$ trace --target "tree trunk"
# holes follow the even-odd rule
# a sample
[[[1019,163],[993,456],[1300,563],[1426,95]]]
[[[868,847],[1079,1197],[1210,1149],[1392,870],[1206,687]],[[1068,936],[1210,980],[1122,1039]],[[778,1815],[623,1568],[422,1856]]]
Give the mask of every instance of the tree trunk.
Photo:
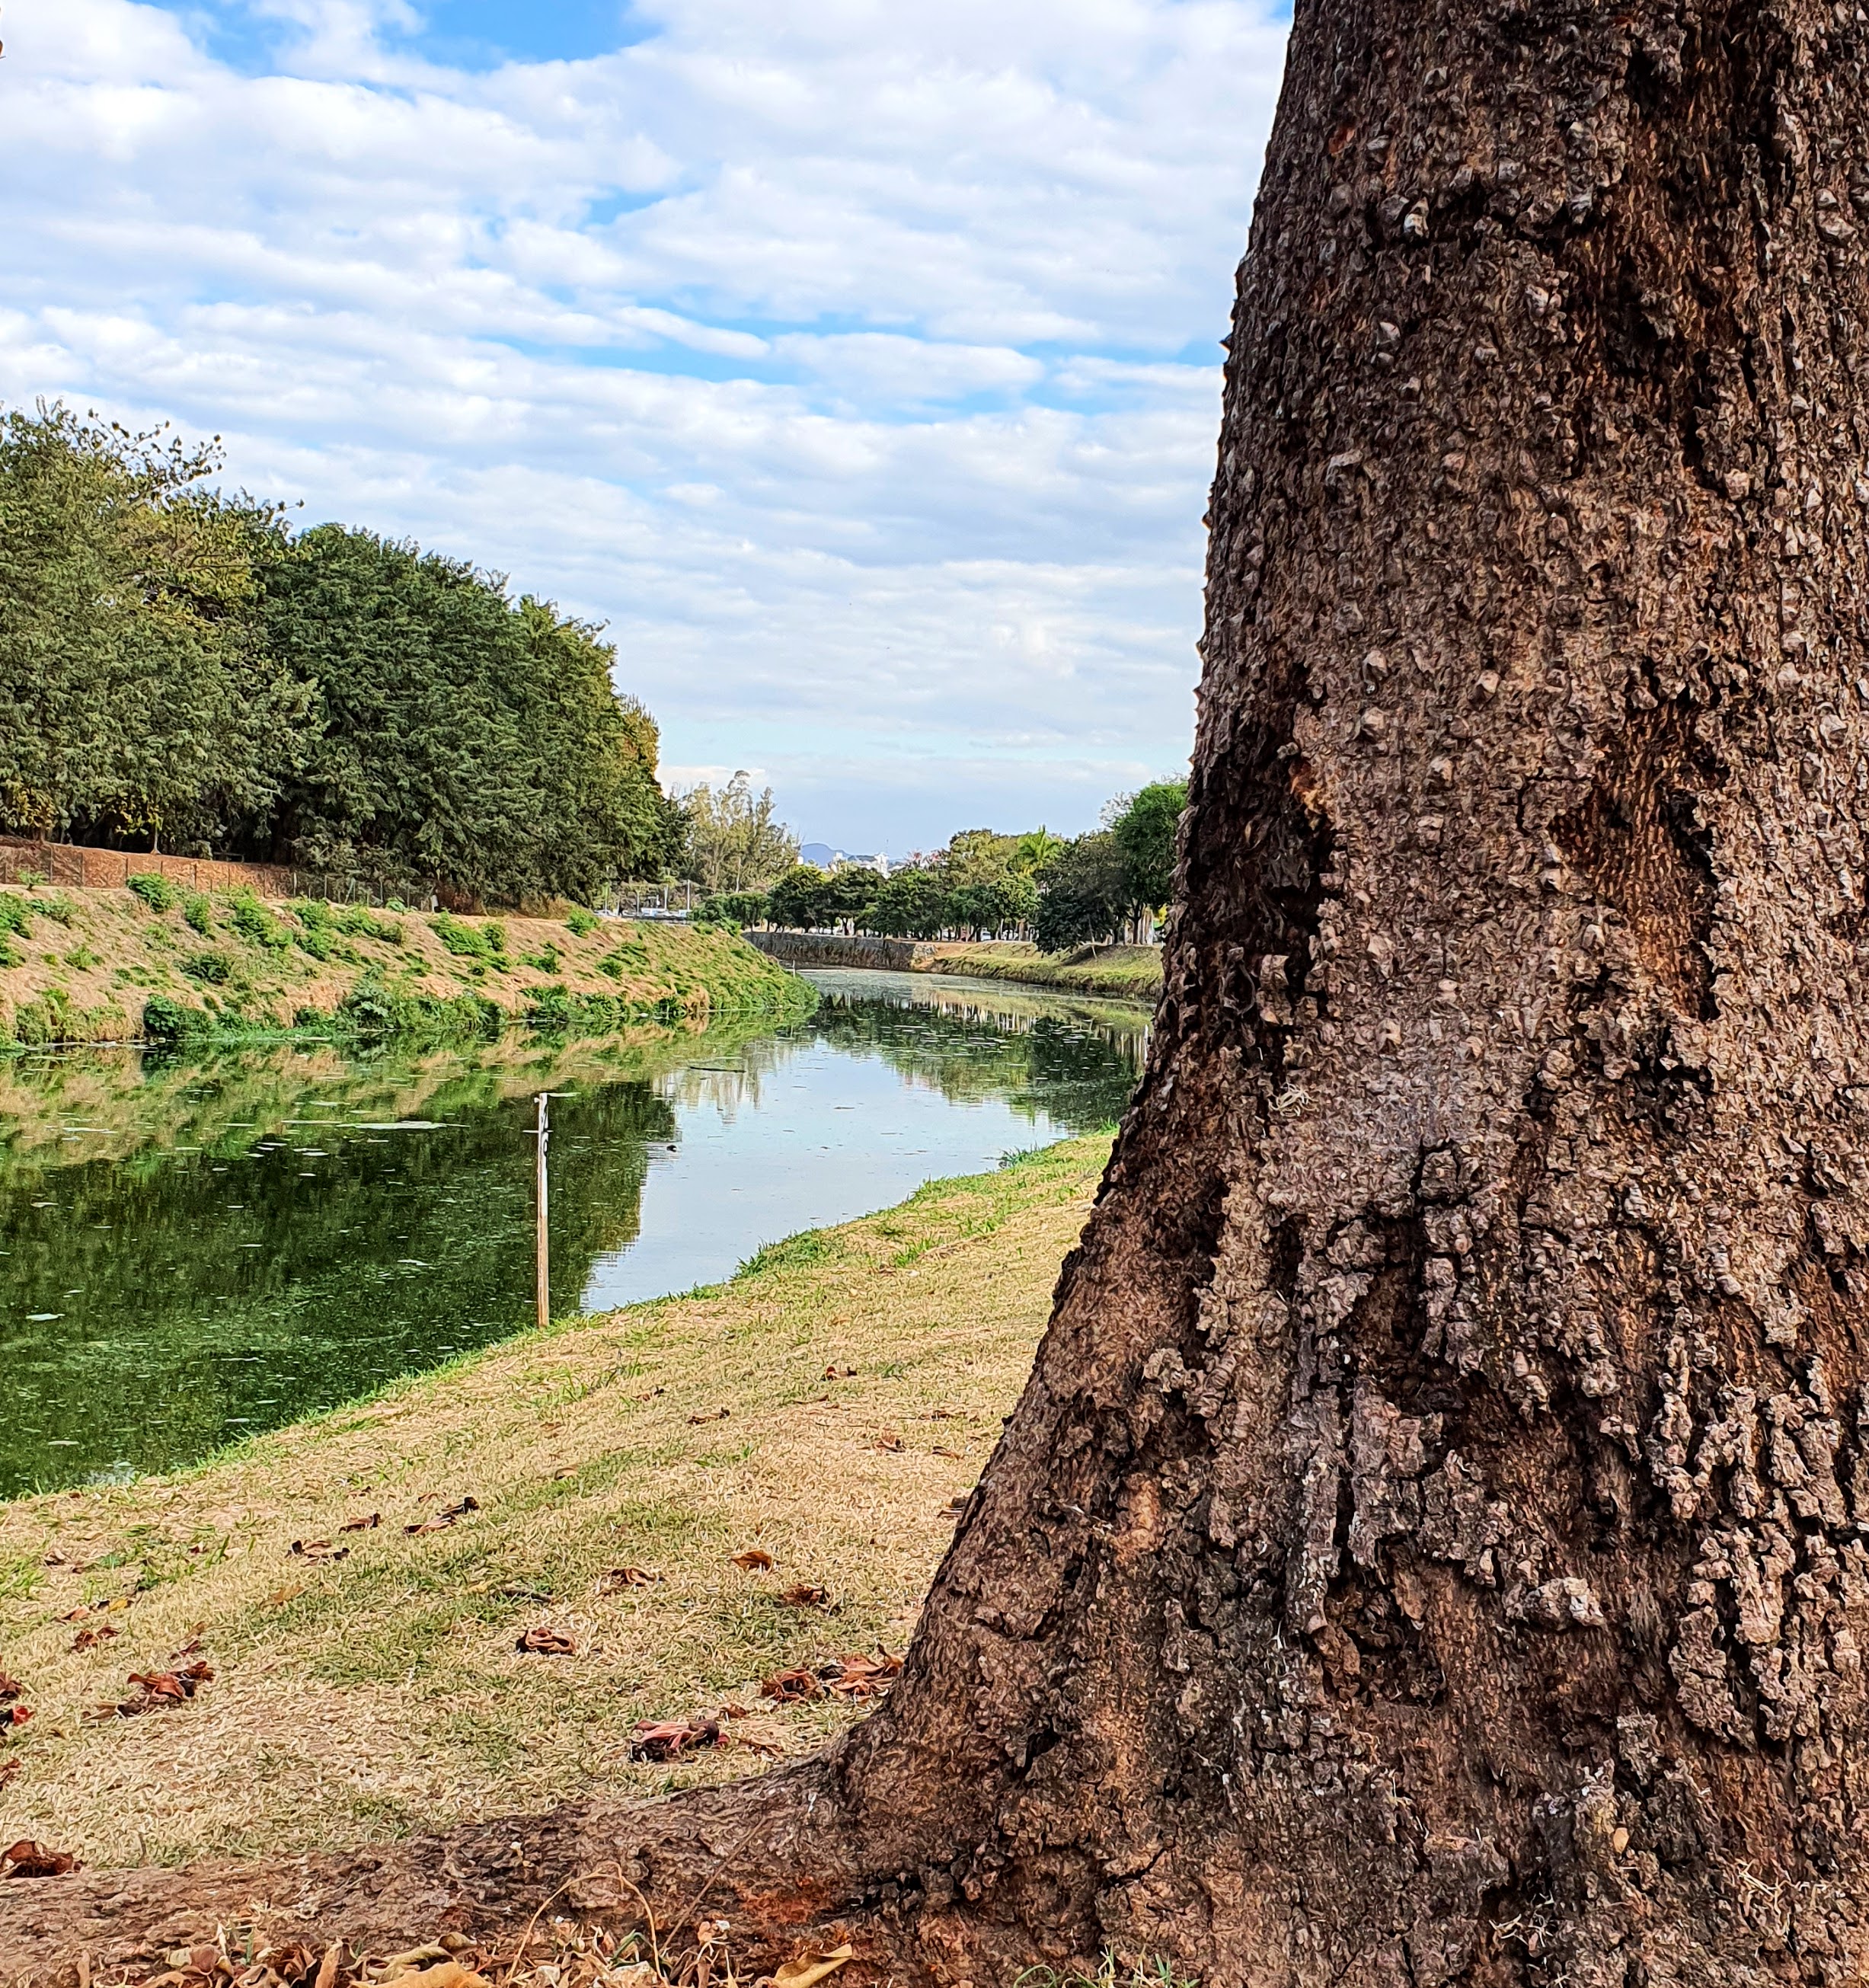
[[[1149,1067],[1024,1395],[941,1567],[895,1698],[823,1760],[735,1789],[580,1824],[578,1898],[601,1903],[600,1855],[666,1902],[693,1895],[769,1932],[843,1917],[897,1973],[984,1982],[1100,1949],[1165,1956],[1218,1988],[1857,1981],[1869,1956],[1869,1772],[1861,1651],[1869,1643],[1868,1056],[1860,1012],[1869,776],[1863,237],[1869,213],[1863,14],[1810,1],[1302,0],[1232,331],[1212,520],[1202,713],[1161,1009]],[[464,1831],[446,1855],[456,1910],[493,1910],[475,1863]],[[542,1854],[526,1899],[568,1874]]]

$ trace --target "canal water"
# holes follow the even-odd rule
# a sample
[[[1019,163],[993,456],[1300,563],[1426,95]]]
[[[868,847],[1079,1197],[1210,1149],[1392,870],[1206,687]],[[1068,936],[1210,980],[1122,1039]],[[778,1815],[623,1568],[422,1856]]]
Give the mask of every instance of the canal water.
[[[720,1280],[766,1242],[894,1203],[932,1178],[987,1169],[1009,1154],[1114,1122],[1135,1081],[1147,1039],[1144,1011],[997,983],[867,972],[811,972],[820,1004],[808,1020],[557,1043],[522,1035],[471,1049],[346,1057],[330,1045],[275,1045],[179,1061],[136,1051],[91,1051],[0,1060],[0,1497],[185,1466],[233,1439],[294,1420],[521,1330],[533,1315],[533,1096],[553,1092],[550,1157],[554,1312],[593,1311]]]

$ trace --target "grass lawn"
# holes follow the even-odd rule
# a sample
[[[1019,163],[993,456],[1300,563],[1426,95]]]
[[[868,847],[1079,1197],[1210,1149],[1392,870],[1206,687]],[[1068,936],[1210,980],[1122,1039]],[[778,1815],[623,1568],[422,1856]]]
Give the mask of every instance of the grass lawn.
[[[767,1248],[729,1283],[529,1335],[176,1476],[0,1504],[0,1646],[32,1717],[0,1741],[0,1841],[35,1838],[98,1866],[350,1846],[604,1790],[620,1797],[755,1770],[772,1758],[809,1750],[859,1709],[839,1700],[777,1708],[758,1695],[765,1676],[860,1651],[901,1651],[954,1522],[950,1503],[975,1483],[1026,1374],[1060,1263],[1086,1217],[1109,1141],[1070,1141],[984,1176],[934,1184],[896,1209]],[[730,1701],[751,1714],[724,1720],[734,1744],[673,1765],[633,1760],[628,1743],[639,1721],[715,1715]],[[95,1714],[132,1696],[130,1674],[172,1669],[183,1649],[215,1671],[192,1701],[129,1717]],[[517,1642],[534,1628],[557,1631],[575,1655],[522,1654]],[[787,1604],[796,1588],[824,1590],[825,1604]]]
[[[989,942],[978,945],[944,946],[931,971],[1019,981],[1067,990],[1154,1002],[1161,992],[1163,952],[1160,947],[1117,945],[1083,948],[1071,954],[1046,955],[1033,945],[1009,942]]]

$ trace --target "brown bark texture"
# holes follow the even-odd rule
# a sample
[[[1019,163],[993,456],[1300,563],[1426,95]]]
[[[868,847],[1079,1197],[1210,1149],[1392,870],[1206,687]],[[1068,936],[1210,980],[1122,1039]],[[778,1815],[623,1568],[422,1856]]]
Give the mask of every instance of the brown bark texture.
[[[1151,1062],[1027,1388],[939,1573],[896,1697],[826,1756],[801,1769],[647,1810],[561,1819],[500,1879],[485,1831],[393,1852],[353,1925],[408,1886],[458,1916],[518,1909],[567,1876],[589,1909],[624,1897],[605,1865],[671,1908],[692,1894],[782,1945],[787,1928],[841,1920],[897,1977],[985,1983],[1102,1949],[1165,1956],[1217,1988],[1559,1988],[1860,1981],[1868,1968],[1869,1053],[1862,1024],[1869,811],[1868,21],[1818,0],[1302,0],[1232,326],[1212,528],[1202,712],[1164,999]],[[179,1897],[167,1878],[61,1879],[0,1904],[0,1952],[21,1953],[27,1915],[94,1932]]]

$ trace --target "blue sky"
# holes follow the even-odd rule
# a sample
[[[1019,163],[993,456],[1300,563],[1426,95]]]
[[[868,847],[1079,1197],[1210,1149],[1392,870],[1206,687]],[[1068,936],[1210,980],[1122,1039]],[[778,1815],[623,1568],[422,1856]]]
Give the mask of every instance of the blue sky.
[[[1283,55],[1280,10],[1240,0],[10,0],[0,110],[10,271],[0,299],[0,402],[49,397],[225,438],[229,481],[475,560],[610,627],[622,682],[657,712],[674,780],[754,769],[806,838],[902,853],[967,826],[1086,827],[1107,796],[1181,764],[1191,739],[1204,504],[1218,418],[1218,350]]]

